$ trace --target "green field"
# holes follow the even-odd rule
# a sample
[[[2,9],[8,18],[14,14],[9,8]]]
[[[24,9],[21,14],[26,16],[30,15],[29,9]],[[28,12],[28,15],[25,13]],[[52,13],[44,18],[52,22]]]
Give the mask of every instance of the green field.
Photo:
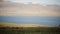
[[[0,34],[60,34],[60,27],[0,27]]]

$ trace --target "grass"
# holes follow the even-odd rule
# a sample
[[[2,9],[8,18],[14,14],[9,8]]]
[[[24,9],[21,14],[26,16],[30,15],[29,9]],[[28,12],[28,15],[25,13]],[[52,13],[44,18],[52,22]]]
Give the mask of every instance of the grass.
[[[49,27],[51,28],[47,27],[0,27],[0,34],[59,34],[60,32],[60,27]]]

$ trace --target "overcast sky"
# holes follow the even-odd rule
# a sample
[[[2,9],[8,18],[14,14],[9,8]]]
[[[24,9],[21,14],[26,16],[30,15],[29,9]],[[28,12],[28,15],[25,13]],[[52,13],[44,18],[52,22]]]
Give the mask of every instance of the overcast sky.
[[[56,4],[60,5],[60,0],[10,0],[8,1],[16,2],[20,2],[25,3],[30,2],[39,3],[43,4],[41,3],[48,4]]]

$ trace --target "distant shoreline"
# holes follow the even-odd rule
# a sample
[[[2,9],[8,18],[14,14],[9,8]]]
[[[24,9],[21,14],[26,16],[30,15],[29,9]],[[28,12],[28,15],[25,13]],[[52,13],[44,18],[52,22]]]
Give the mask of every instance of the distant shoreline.
[[[0,22],[0,27],[59,27],[57,26],[48,26],[36,24],[18,24],[10,23],[4,22]]]

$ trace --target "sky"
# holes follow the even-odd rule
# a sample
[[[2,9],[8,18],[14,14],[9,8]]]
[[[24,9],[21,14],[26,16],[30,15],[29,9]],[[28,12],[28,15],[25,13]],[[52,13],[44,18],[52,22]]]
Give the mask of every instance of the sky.
[[[7,0],[9,1],[16,2],[20,3],[20,2],[24,3],[31,2],[35,3],[46,4],[56,4],[60,5],[60,0]]]

